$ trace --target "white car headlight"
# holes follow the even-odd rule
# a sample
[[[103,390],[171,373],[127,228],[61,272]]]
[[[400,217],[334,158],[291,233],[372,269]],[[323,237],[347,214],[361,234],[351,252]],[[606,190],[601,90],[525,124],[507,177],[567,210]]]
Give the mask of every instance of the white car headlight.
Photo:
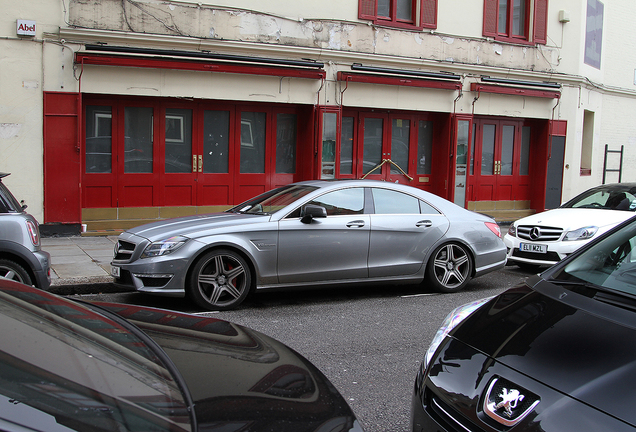
[[[449,313],[438,330],[429,347],[426,353],[422,367],[422,370],[426,370],[430,362],[438,347],[449,333],[458,325],[467,318],[480,307],[493,298],[494,297],[489,297],[466,304],[458,307]]]
[[[596,233],[598,231],[598,227],[594,226],[588,226],[567,232],[563,239],[564,241],[585,240],[592,238]]]
[[[141,258],[155,257],[169,254],[175,251],[185,243],[188,239],[182,236],[176,236],[164,240],[152,243],[148,246],[146,248],[142,254]]]

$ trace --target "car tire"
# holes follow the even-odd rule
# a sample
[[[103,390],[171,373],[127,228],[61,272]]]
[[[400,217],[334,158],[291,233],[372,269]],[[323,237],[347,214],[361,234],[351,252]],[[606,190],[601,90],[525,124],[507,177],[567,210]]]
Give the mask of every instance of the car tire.
[[[436,248],[428,263],[425,280],[434,290],[446,293],[457,292],[464,288],[470,280],[472,276],[472,260],[470,252],[465,246],[455,243],[447,243]]]
[[[207,310],[227,310],[235,308],[244,301],[250,291],[252,280],[251,270],[245,259],[235,252],[230,250],[218,249],[204,255],[195,263],[189,278],[188,295],[198,306]]]
[[[31,278],[29,274],[22,266],[15,262],[11,260],[5,259],[0,259],[0,277],[6,278],[12,280],[31,286],[32,282]]]

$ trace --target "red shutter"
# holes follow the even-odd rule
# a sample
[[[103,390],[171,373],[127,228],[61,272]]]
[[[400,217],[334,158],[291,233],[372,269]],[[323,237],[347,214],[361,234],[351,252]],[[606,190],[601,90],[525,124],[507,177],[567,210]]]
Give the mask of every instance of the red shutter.
[[[359,0],[359,19],[370,20],[376,20],[376,0]]]
[[[79,142],[78,113],[79,93],[52,92],[44,92],[44,126],[43,130],[44,150],[44,223],[81,223],[80,187],[80,146]]]
[[[534,19],[533,38],[533,42],[539,44],[537,43],[545,44],[547,41],[547,30],[548,8],[548,0],[534,0]]]
[[[489,37],[493,37],[497,36],[498,18],[498,0],[484,0],[483,30],[483,35]]]
[[[422,6],[422,19],[421,26],[425,28],[437,29],[437,0],[422,0],[421,8]]]

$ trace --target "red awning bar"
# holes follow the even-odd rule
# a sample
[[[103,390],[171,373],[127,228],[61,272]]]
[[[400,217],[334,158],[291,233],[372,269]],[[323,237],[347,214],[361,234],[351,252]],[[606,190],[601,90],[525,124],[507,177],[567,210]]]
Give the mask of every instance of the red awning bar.
[[[275,65],[255,64],[224,61],[213,61],[202,59],[187,59],[157,56],[121,55],[115,54],[90,53],[84,51],[76,53],[75,58],[76,63],[84,65],[120,66],[127,67],[183,70],[262,75],[314,79],[322,79],[326,78],[326,72],[316,66],[310,68],[296,67],[284,65]]]
[[[444,79],[426,78],[410,77],[394,76],[382,74],[366,74],[340,71],[337,76],[339,81],[376,84],[406,86],[454,90],[461,89],[462,85],[460,81],[455,81]]]
[[[471,83],[471,91],[482,93],[490,93],[508,95],[512,95],[558,99],[560,98],[561,94],[559,91],[549,90],[543,90],[525,87],[500,85],[489,84]]]

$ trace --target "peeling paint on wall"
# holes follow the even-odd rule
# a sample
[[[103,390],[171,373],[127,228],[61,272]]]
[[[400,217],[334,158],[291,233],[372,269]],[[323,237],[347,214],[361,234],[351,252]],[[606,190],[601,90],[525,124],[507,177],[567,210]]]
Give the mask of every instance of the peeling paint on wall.
[[[12,138],[18,135],[21,129],[22,124],[7,123],[0,123],[0,139],[7,139]]]

